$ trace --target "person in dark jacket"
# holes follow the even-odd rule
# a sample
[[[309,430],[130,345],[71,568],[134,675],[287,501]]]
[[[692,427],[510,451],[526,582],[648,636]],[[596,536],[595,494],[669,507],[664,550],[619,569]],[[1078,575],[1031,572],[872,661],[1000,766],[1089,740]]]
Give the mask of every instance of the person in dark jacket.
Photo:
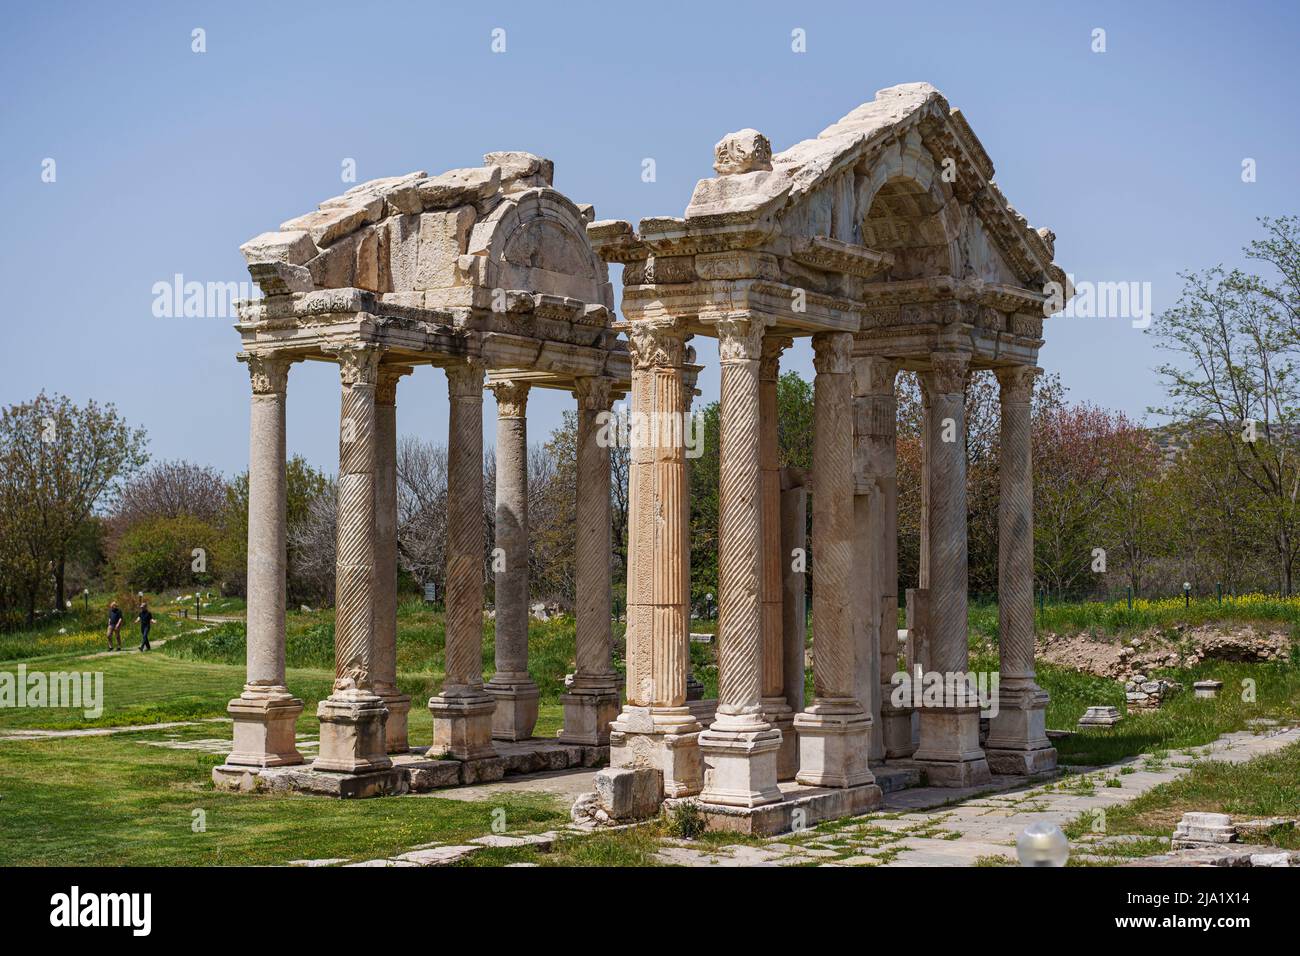
[[[121,630],[124,619],[123,615],[116,602],[112,601],[110,607],[108,621],[108,647],[109,651],[121,650]],[[115,636],[117,645],[114,649],[114,640]]]
[[[140,651],[145,652],[150,651],[149,633],[153,617],[147,606],[147,602],[141,602],[138,618],[140,624],[141,634],[141,642]]]

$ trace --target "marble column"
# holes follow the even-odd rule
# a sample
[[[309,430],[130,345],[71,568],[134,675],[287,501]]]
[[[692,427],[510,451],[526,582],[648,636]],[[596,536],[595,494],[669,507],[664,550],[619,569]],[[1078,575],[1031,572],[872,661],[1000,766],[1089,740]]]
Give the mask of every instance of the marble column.
[[[764,336],[759,367],[759,458],[761,474],[761,564],[760,611],[762,635],[762,703],[764,720],[783,734],[777,761],[777,780],[793,780],[798,770],[798,748],[793,726],[794,707],[786,700],[784,675],[785,655],[783,601],[783,573],[786,563],[782,556],[782,494],[778,434],[778,387],[780,355],[793,344],[793,338],[768,334]]]
[[[804,475],[800,470],[788,467],[781,470],[781,517],[780,558],[782,582],[783,697],[794,712],[803,711],[805,700],[805,667],[807,616],[807,576],[806,571],[807,549],[807,492]],[[795,738],[797,751],[797,736],[791,728],[791,735]]]
[[[484,550],[482,411],[485,368],[481,361],[470,359],[446,367],[450,404],[448,458],[445,678],[441,693],[428,700],[433,722],[432,756],[447,754],[456,759],[468,760],[494,756],[491,724],[496,701],[484,688],[482,677]]]
[[[625,703],[610,733],[611,767],[654,768],[662,773],[665,796],[675,797],[697,794],[703,783],[698,739],[701,727],[685,702],[689,655],[689,583],[683,580],[689,549],[689,510],[683,406],[687,332],[675,319],[641,319],[628,322],[629,347],[632,360],[632,389],[629,432],[631,442],[626,675]]]
[[[764,490],[761,449],[764,444],[760,428],[760,367],[765,325],[759,317],[740,313],[716,321],[721,368],[718,581],[718,709],[713,723],[700,735],[699,745],[707,767],[701,802],[752,807],[782,800],[777,783],[777,757],[782,735],[764,717],[765,666],[768,662],[764,625]]]
[[[713,719],[717,701],[704,700],[705,686],[694,673],[688,644],[688,652],[684,661],[687,705],[703,728]],[[693,414],[693,402],[698,393],[696,386],[702,366],[694,364],[696,357],[695,348],[687,346],[683,368],[682,382],[683,386],[681,411],[684,423],[695,421]],[[692,578],[691,547],[682,548],[682,561],[681,582],[684,592],[683,600],[687,608],[688,632],[692,613]],[[688,501],[686,520],[689,528],[690,510]]]
[[[380,366],[375,396],[376,410],[375,564],[375,598],[374,690],[385,702],[388,712],[385,728],[386,751],[390,754],[409,752],[408,721],[411,699],[397,689],[397,573],[398,569],[396,460],[397,456],[396,395],[399,378],[410,372],[411,368],[396,366]]]
[[[814,702],[794,718],[799,739],[800,767],[796,780],[807,785],[837,787],[875,785],[868,761],[871,720],[854,694],[855,661],[849,596],[854,568],[854,480],[851,364],[852,334],[845,332],[823,332],[812,337],[815,353],[813,495],[813,618]]]
[[[612,563],[610,473],[610,451],[611,379],[596,377],[579,377],[574,382],[578,406],[575,570],[576,574],[576,670],[570,690],[561,697],[565,722],[559,739],[565,743],[601,746],[609,744],[609,727],[619,713],[618,679],[612,663],[611,608]]]
[[[248,366],[251,382],[247,599],[247,679],[240,697],[230,701],[227,709],[233,721],[233,749],[226,761],[227,765],[264,767],[302,764],[303,759],[295,744],[295,724],[305,705],[287,690],[285,675],[286,551],[286,436],[285,403],[289,360],[251,354],[240,357]]]
[[[926,770],[930,785],[959,787],[981,784],[990,780],[989,767],[979,743],[979,706],[970,693],[953,693],[968,671],[967,518],[965,427],[965,394],[970,355],[958,352],[938,352],[931,354],[931,369],[924,374],[930,402],[927,461],[929,501],[927,627],[931,670],[945,677],[944,706],[920,709],[920,741],[913,759]]]
[[[489,384],[497,403],[495,536],[495,672],[484,688],[495,700],[491,737],[512,742],[531,738],[538,716],[539,688],[528,674],[529,568],[527,403],[530,383],[504,380]]]
[[[1045,712],[1049,694],[1036,684],[1034,662],[1035,640],[1033,584],[1033,497],[1031,439],[1031,392],[1038,369],[1026,365],[997,370],[1001,409],[1000,440],[999,557],[999,640],[1000,674],[998,710],[990,719],[990,729],[985,748],[990,769],[995,773],[1028,774],[1055,769],[1056,753],[1045,733]]]
[[[878,700],[879,714],[873,713],[873,719],[879,719],[883,757],[892,759],[907,757],[913,752],[911,709],[895,707],[891,701],[894,674],[900,669],[898,641],[897,429],[897,404],[895,388],[898,364],[884,357],[868,357],[858,360],[857,371],[862,390],[863,431],[866,442],[867,470],[873,489],[869,538],[871,553],[871,573],[878,600],[876,608],[878,631],[873,640],[877,655],[875,675],[879,682]]]
[[[386,751],[385,730],[387,707],[374,688],[374,660],[376,604],[376,391],[381,351],[373,346],[351,345],[337,349],[342,390],[340,417],[339,467],[337,482],[335,676],[332,694],[317,705],[320,728],[319,754],[312,767],[318,770],[358,773],[386,769],[392,765]]]

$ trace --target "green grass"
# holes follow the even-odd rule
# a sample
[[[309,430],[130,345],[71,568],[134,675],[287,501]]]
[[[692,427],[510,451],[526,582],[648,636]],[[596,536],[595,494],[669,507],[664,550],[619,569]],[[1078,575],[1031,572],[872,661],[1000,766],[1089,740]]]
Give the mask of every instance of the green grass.
[[[1202,761],[1179,779],[1157,786],[1129,802],[1106,809],[1106,834],[1136,834],[1155,838],[1169,836],[1184,813],[1190,811],[1221,812],[1240,819],[1266,817],[1300,817],[1300,744],[1294,744],[1276,752],[1239,764],[1222,761]],[[1282,827],[1263,834],[1260,841],[1267,845],[1291,850],[1300,849],[1300,832],[1294,827]],[[1109,853],[1124,856],[1137,856],[1164,851],[1144,842],[1108,848]],[[1093,815],[1085,814],[1065,828],[1068,837],[1076,839],[1091,830]]]

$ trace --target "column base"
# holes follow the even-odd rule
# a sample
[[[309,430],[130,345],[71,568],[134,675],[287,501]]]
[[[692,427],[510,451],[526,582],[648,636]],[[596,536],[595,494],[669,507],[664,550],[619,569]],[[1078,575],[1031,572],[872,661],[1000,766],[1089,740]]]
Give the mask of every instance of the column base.
[[[1031,679],[1010,678],[999,686],[997,713],[992,716],[985,751],[992,772],[1003,774],[1027,775],[1050,771],[1056,768],[1056,752],[1046,735],[1045,710],[1049,700],[1048,694]]]
[[[1033,775],[1054,771],[1057,766],[1057,751],[1051,747],[1035,750],[1006,750],[986,749],[985,754],[990,771],[997,774],[1008,775]]]
[[[795,779],[800,783],[812,786],[843,788],[874,784],[874,777],[869,766],[871,718],[863,712],[854,698],[843,700],[820,700],[794,717],[793,722],[799,745],[799,769]]]
[[[538,718],[540,692],[536,684],[530,679],[513,680],[507,679],[498,681],[494,676],[484,687],[485,692],[494,697],[495,705],[491,726],[491,737],[498,740],[519,741],[531,738]]]
[[[920,710],[920,743],[912,758],[917,767],[925,771],[929,785],[941,787],[969,787],[989,783],[991,779],[990,769],[984,752],[979,745],[979,708],[931,708]]]
[[[703,765],[698,743],[701,727],[686,706],[654,708],[626,704],[610,728],[610,767],[639,769],[649,767],[662,772],[664,794],[669,797],[681,797],[699,794],[703,784]]]
[[[783,697],[777,698],[763,698],[762,703],[764,720],[782,735],[781,745],[777,754],[777,780],[782,781],[795,780],[799,764],[798,739],[793,726],[794,712]]]
[[[882,709],[881,719],[886,759],[902,759],[910,757],[915,751],[916,747],[913,741],[912,713],[910,709],[887,707]]]
[[[348,690],[336,693],[319,702],[317,713],[320,724],[320,738],[319,755],[311,766],[316,770],[350,773],[361,773],[387,769],[393,766],[385,748],[385,729],[387,710],[383,699],[369,691]]]
[[[385,749],[388,754],[401,754],[409,752],[408,718],[411,705],[411,697],[394,691],[379,691],[379,696],[383,699],[388,710],[388,715],[385,726]]]
[[[282,695],[268,695],[254,691],[245,691],[244,695],[229,702],[227,710],[233,721],[233,739],[232,750],[226,761],[227,765],[262,767],[288,766],[301,764],[305,761],[296,746],[296,721],[304,708],[303,700],[292,697],[285,690]]]
[[[604,746],[609,744],[611,724],[618,718],[620,701],[618,691],[612,690],[575,691],[562,695],[560,699],[563,706],[564,724],[558,739],[563,743],[594,746]]]
[[[492,741],[493,717],[495,709],[495,699],[484,691],[475,694],[456,696],[441,695],[430,698],[428,706],[433,718],[433,735],[429,755],[435,759],[442,754],[464,761],[496,756]]]
[[[698,744],[705,766],[703,787],[699,797],[700,802],[727,806],[754,807],[781,801],[783,797],[777,785],[777,763],[781,742],[781,732],[770,727],[758,713],[747,718],[721,713],[709,729],[699,733]]]

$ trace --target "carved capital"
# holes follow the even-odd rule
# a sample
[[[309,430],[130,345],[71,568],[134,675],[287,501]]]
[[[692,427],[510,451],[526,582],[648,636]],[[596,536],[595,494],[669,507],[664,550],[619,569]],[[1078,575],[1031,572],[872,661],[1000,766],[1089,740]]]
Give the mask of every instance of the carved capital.
[[[283,394],[287,386],[287,374],[291,363],[289,359],[266,355],[249,354],[239,359],[247,364],[253,393],[255,395]]]
[[[851,356],[853,344],[853,335],[847,332],[824,332],[813,335],[814,359],[814,367],[817,374],[847,374],[851,372]]]
[[[1015,366],[996,369],[995,373],[1000,385],[1000,400],[1002,404],[1027,404],[1030,400],[1035,380],[1041,370],[1032,366]]]
[[[714,324],[718,337],[720,362],[738,362],[757,361],[761,359],[763,350],[765,323],[749,313],[733,313],[718,319]]]
[[[340,371],[340,380],[343,386],[350,387],[374,388],[378,385],[379,366],[382,350],[373,345],[349,344],[330,349],[338,358]]]
[[[865,356],[854,360],[856,392],[862,395],[884,395],[893,398],[899,365],[896,361],[882,356]]]
[[[772,154],[770,142],[766,136],[751,128],[746,128],[729,134],[715,145],[715,156],[714,169],[721,175],[731,175],[772,169]]]
[[[931,354],[931,369],[925,376],[932,395],[964,394],[970,369],[969,355],[955,352],[949,353],[936,352]]]
[[[497,403],[497,412],[498,418],[522,418],[526,416],[527,399],[531,389],[531,383],[511,380],[500,380],[489,383],[487,387],[492,391]]]
[[[588,376],[574,378],[574,393],[581,408],[592,411],[608,411],[611,405],[613,396],[612,380],[604,377]]]
[[[793,338],[788,336],[770,335],[765,335],[762,345],[759,376],[761,380],[775,381],[779,375],[779,363],[782,352],[793,345]]]
[[[402,366],[384,366],[380,365],[376,389],[376,403],[380,405],[395,405],[397,386],[401,377],[410,373],[412,369]]]
[[[641,321],[628,322],[627,331],[630,355],[636,368],[643,369],[655,367],[680,367],[685,360],[686,348],[686,333],[677,322]]]
[[[446,366],[445,370],[448,380],[449,398],[454,401],[471,399],[481,402],[487,366],[479,359],[467,359],[460,362]]]

